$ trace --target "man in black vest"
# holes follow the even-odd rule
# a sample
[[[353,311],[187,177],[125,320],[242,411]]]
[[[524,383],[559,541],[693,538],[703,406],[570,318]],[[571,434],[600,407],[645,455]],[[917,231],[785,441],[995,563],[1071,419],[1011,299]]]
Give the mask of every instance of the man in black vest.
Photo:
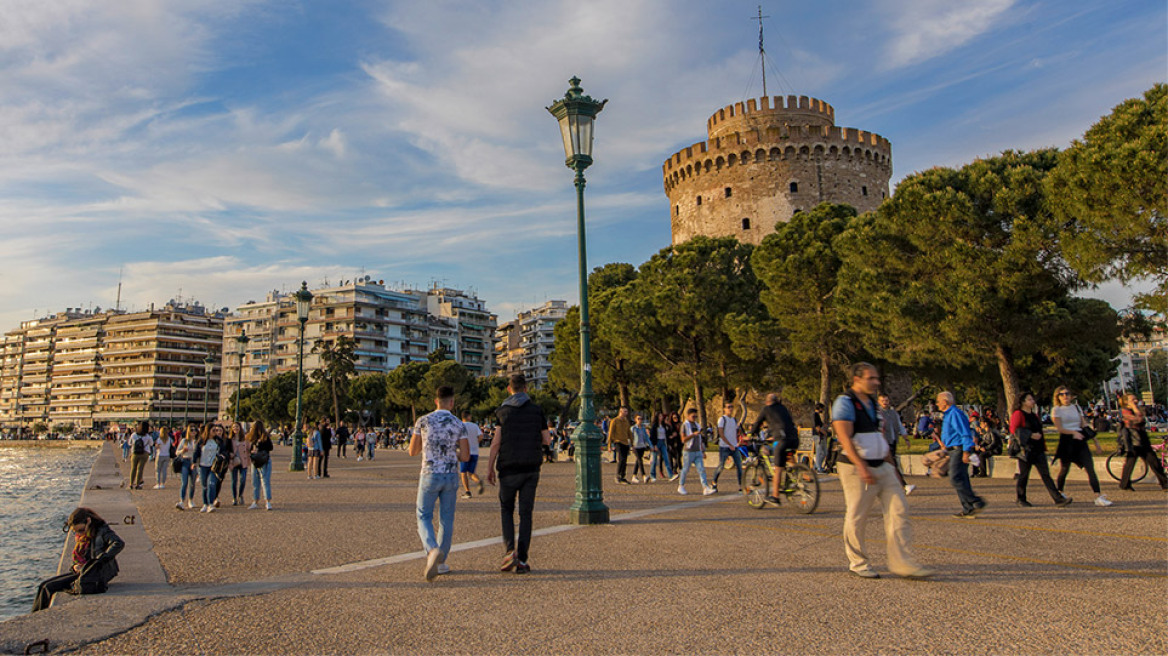
[[[501,570],[529,573],[528,554],[532,530],[532,516],[544,447],[550,444],[551,438],[544,412],[526,393],[527,381],[521,373],[510,376],[509,389],[511,395],[496,412],[498,422],[491,445],[487,481],[492,485],[498,483],[501,508],[502,532],[506,550]],[[515,520],[516,497],[518,497],[519,525],[518,542],[515,537]]]
[[[846,510],[843,535],[851,573],[862,578],[875,579],[879,577],[864,550],[864,531],[872,506],[879,500],[883,511],[890,571],[903,577],[917,579],[931,577],[934,572],[921,566],[911,554],[910,545],[911,537],[905,493],[892,464],[889,446],[882,433],[876,395],[880,387],[879,374],[875,366],[861,361],[851,368],[851,386],[832,406],[833,429],[843,451],[838,462],[839,477],[845,498]]]

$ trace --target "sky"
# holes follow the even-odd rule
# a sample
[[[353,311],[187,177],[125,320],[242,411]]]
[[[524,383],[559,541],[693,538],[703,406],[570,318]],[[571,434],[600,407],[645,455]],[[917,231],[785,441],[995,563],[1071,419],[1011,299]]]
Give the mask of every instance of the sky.
[[[368,275],[394,286],[427,287],[435,283],[475,291],[502,320],[549,299],[577,300],[575,195],[555,121],[546,110],[577,74],[586,93],[610,101],[599,117],[586,194],[589,268],[616,261],[639,264],[670,243],[669,205],[661,181],[661,163],[678,149],[705,139],[705,120],[722,106],[759,96],[757,0],[418,1],[202,0],[4,0],[0,37],[0,330],[69,307],[113,307],[120,279],[122,308],[140,309],[176,298],[231,308],[267,293]],[[876,132],[893,143],[893,182],[933,166],[958,166],[1005,150],[1067,146],[1114,106],[1168,78],[1168,11],[1163,0],[977,0],[885,0],[808,2],[764,1],[769,94],[816,96],[834,105],[838,125]],[[1091,292],[1123,308],[1132,290],[1111,283]]]

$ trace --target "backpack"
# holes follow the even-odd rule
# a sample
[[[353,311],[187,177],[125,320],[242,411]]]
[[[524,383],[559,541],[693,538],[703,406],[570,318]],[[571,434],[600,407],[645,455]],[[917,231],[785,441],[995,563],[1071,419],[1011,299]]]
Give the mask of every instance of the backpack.
[[[133,438],[132,453],[135,455],[142,455],[146,454],[146,449],[144,441],[141,436],[134,435],[136,436]]]

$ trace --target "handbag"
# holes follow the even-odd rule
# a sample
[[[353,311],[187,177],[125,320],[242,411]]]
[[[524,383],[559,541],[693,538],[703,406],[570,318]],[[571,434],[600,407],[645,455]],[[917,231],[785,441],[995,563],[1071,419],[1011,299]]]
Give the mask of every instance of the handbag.
[[[225,476],[229,468],[230,457],[220,451],[216,456],[211,468],[211,472],[215,474],[221,481]]]
[[[172,459],[171,468],[173,473],[177,474],[181,473],[182,469],[182,460],[178,458]]]
[[[251,454],[251,464],[258,469],[264,467],[270,460],[270,452],[262,450],[257,450]]]
[[[1081,427],[1079,432],[1084,436],[1085,440],[1092,440],[1096,439],[1097,435],[1096,431],[1089,427],[1085,425]]]

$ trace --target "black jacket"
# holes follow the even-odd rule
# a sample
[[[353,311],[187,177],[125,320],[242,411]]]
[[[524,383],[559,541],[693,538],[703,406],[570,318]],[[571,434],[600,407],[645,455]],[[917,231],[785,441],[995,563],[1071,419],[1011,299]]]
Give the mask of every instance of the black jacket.
[[[496,463],[496,469],[500,475],[523,473],[538,472],[543,461],[543,443],[542,432],[547,429],[547,421],[543,410],[524,393],[518,393],[508,398],[496,412],[500,428],[500,440]]]
[[[88,553],[89,561],[82,573],[82,578],[86,581],[98,581],[104,586],[117,576],[119,572],[116,556],[121,552],[125,545],[124,541],[110,528],[108,524],[103,524],[97,531],[90,543]]]

